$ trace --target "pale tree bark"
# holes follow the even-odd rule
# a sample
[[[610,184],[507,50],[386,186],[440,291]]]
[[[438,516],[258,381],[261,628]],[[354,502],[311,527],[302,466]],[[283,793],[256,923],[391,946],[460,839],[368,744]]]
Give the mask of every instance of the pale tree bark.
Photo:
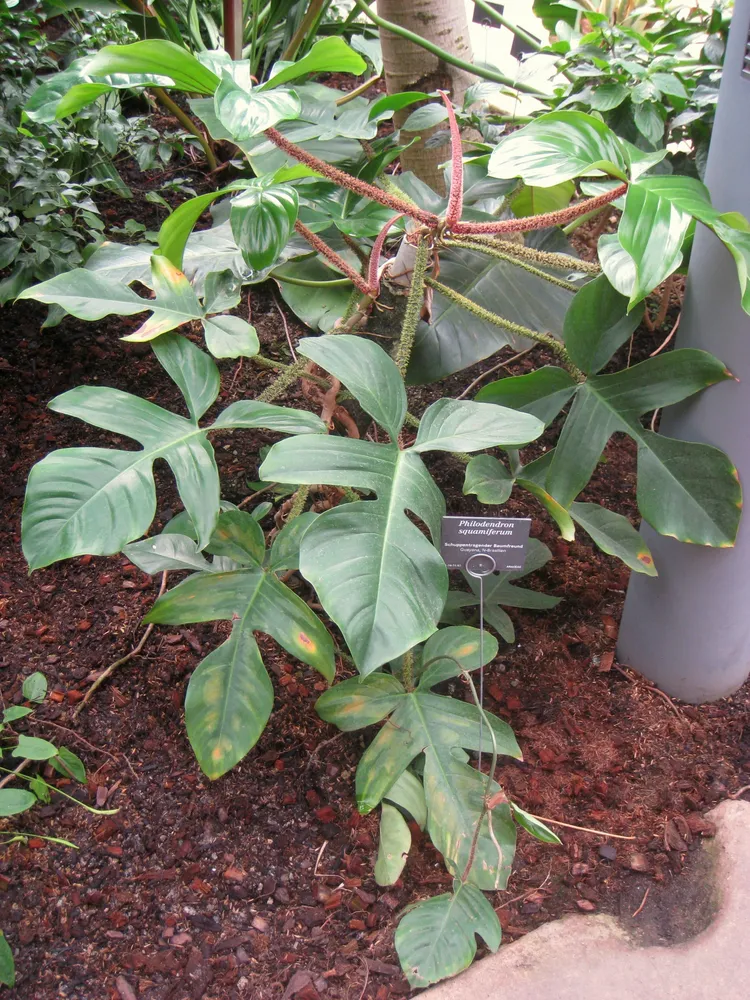
[[[476,79],[468,72],[443,62],[440,58],[399,35],[381,28],[380,32],[387,94],[418,90],[428,92],[439,89],[448,91],[456,102],[460,103],[467,88]],[[472,55],[468,24],[464,0],[377,0],[377,11],[380,16],[424,38],[453,55],[470,62]],[[425,146],[425,141],[436,129],[419,133],[423,137],[402,154],[401,162],[403,170],[410,170],[441,194],[445,193],[444,178],[437,165],[450,158],[449,146],[445,145],[432,149]],[[413,106],[394,115],[394,123],[398,128],[413,110]],[[404,140],[412,139],[413,133],[402,132]]]

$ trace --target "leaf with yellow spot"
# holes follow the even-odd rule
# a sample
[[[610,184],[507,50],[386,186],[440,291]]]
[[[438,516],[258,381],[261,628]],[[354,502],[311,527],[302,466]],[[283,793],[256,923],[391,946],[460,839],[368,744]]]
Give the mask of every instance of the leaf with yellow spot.
[[[268,634],[294,656],[313,667],[330,682],[335,672],[332,640],[324,626],[307,605],[260,562],[250,563],[255,548],[247,543],[241,549],[237,542],[250,537],[247,533],[252,515],[233,510],[222,515],[217,533],[223,548],[231,543],[234,556],[243,554],[247,564],[227,572],[200,572],[188,578],[158,600],[147,617],[148,622],[176,624],[226,619],[235,621],[230,637],[198,665],[189,682],[185,705],[186,727],[199,764],[209,778],[217,778],[234,766],[254,746],[265,727],[273,705],[273,689],[253,634],[254,630]]]
[[[643,538],[625,516],[593,503],[574,502],[570,508],[570,515],[591,537],[601,550],[620,559],[634,571],[655,577],[657,573],[653,558]]]

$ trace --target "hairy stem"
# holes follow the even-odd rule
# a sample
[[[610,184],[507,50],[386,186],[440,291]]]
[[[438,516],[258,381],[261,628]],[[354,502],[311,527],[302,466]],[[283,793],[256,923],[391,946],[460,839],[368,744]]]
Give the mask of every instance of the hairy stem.
[[[412,649],[403,654],[402,663],[402,673],[404,688],[409,692],[413,691],[414,687],[413,675],[414,653]]]
[[[254,363],[263,368],[272,369],[283,372],[288,371],[291,365],[268,358],[261,355],[255,355],[250,360]],[[310,373],[306,373],[304,378],[325,389],[330,389],[330,384],[329,380]]]
[[[401,197],[390,194],[339,169],[319,159],[288,140],[277,129],[269,128],[264,133],[276,146],[288,154],[338,185],[416,219],[429,226],[436,226],[439,220],[434,214],[423,210]]]
[[[395,353],[394,360],[402,376],[405,378],[424,301],[424,288],[426,280],[426,270],[429,257],[429,243],[424,237],[419,240],[417,245],[410,289],[403,321],[399,342]]]
[[[305,367],[308,363],[307,359],[302,358],[287,367],[257,398],[262,402],[272,402],[285,392],[285,390],[296,382],[304,372]]]
[[[617,187],[593,198],[588,199],[558,211],[517,219],[508,219],[489,222],[459,222],[453,228],[454,234],[524,232],[556,226],[563,226],[583,215],[600,209],[618,198],[627,191],[628,183],[624,182]]]
[[[438,281],[427,274],[424,279],[426,284],[453,302],[479,318],[494,325],[512,332],[518,335],[545,345],[556,354],[563,365],[577,380],[581,381],[585,380],[585,375],[573,363],[564,346],[549,334],[541,333],[501,317],[477,304],[460,293]]]
[[[197,138],[204,152],[210,171],[215,171],[217,167],[217,162],[209,141],[199,128],[191,119],[162,88],[153,87],[152,91],[157,99],[180,123],[190,133]]]
[[[391,218],[385,223],[377,237],[371,251],[368,264],[367,279],[369,286],[377,293],[379,290],[379,277],[378,273],[380,257],[384,246],[387,235],[390,229],[399,219],[403,217],[403,213],[399,213]]]
[[[536,267],[486,244],[478,245],[469,241],[445,239],[446,245],[482,253],[493,258],[508,262],[548,282],[567,290],[575,292],[579,290],[579,286],[552,275]]]
[[[601,268],[599,264],[582,260],[568,254],[542,251],[523,245],[489,236],[469,235],[461,236],[461,240],[472,244],[472,248],[482,251],[487,247],[496,248],[509,256],[529,261],[541,266],[563,271],[574,271],[587,274],[597,275],[601,273]]]
[[[298,219],[295,223],[295,229],[313,248],[347,276],[350,281],[365,295],[372,294],[374,290],[370,288],[366,280],[324,241],[301,222]]]

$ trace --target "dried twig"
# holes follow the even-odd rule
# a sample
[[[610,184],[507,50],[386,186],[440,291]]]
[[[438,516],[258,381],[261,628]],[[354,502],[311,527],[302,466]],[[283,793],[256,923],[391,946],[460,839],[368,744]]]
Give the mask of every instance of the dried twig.
[[[544,817],[529,813],[534,818],[542,822],[593,834],[623,840],[637,840],[636,836],[621,835],[603,830],[576,825]]]
[[[728,798],[735,800],[745,793],[750,791],[750,784],[744,786],[737,791],[733,793],[728,793]]]
[[[363,1000],[368,983],[369,979],[369,967],[366,961],[360,955],[359,957],[361,962],[364,968],[365,973],[365,977],[364,984],[360,993],[359,1000]]]
[[[28,758],[21,761],[13,771],[5,776],[0,782],[0,788],[1,788],[8,784],[15,777],[22,772],[31,761],[32,759]]]
[[[642,901],[636,910],[632,913],[631,917],[634,918],[640,914],[644,907],[646,903],[651,888],[650,886],[646,888]]]
[[[281,319],[285,332],[286,337],[293,361],[297,362],[297,356],[293,344],[287,320],[285,315],[278,302],[276,295],[272,292],[273,301]]]
[[[647,690],[658,695],[665,701],[680,721],[684,721],[684,716],[668,695],[657,687],[647,683],[642,679],[630,677],[621,666],[613,663],[613,667],[626,678],[629,682],[634,684],[639,683]]]
[[[538,345],[536,343],[516,354],[509,359],[501,362],[489,369],[483,372],[472,381],[461,394],[456,397],[459,400],[464,398],[480,383],[495,372],[501,369],[507,369],[510,365],[535,349]]]
[[[241,509],[243,507],[259,496],[273,489],[280,484],[273,482],[244,498],[237,506]]]
[[[682,314],[679,313],[671,330],[667,337],[657,349],[648,356],[650,357],[654,357],[660,353],[669,343],[674,336],[678,328]]]
[[[140,653],[155,627],[152,622],[147,627],[139,642],[129,653],[112,663],[101,673],[91,685],[83,699],[73,712],[73,718],[77,717],[96,691],[115,671],[119,667],[128,662]],[[157,596],[160,597],[165,593],[168,574],[166,570],[162,574],[161,585]]]

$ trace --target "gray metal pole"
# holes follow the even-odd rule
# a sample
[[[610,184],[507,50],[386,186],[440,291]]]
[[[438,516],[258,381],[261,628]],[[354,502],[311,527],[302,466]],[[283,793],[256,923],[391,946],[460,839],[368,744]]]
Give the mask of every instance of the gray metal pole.
[[[728,550],[707,549],[662,537],[644,524],[641,532],[651,549],[659,574],[658,579],[632,574],[618,641],[618,657],[672,695],[696,704],[734,693],[750,674],[750,518],[745,511],[735,548]],[[741,382],[727,382],[664,412],[660,429],[667,436],[710,443],[725,450],[737,466],[746,495],[750,489],[750,317],[742,311],[736,268],[724,246],[699,224],[690,264],[685,302],[676,345],[707,350],[719,357]],[[706,175],[714,205],[724,211],[736,210],[750,218],[750,0],[736,0]]]

